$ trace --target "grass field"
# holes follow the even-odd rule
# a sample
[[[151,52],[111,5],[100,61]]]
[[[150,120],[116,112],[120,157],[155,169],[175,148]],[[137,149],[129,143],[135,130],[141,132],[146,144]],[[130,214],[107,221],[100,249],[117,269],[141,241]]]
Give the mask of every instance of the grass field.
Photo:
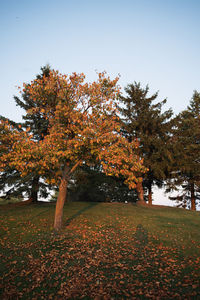
[[[153,299],[200,299],[200,213],[167,207],[140,207],[133,204],[107,203],[66,203],[64,210],[64,224],[62,232],[58,235],[54,234],[52,226],[54,217],[55,203],[22,206],[16,205],[6,205],[0,207],[0,268],[1,272],[0,293],[0,299]]]

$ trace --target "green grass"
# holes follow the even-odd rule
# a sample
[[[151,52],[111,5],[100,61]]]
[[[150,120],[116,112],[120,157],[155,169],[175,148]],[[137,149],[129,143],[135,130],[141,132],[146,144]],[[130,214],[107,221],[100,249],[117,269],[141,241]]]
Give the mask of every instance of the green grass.
[[[14,203],[18,203],[22,201],[22,198],[10,197],[12,198],[8,199],[0,198],[0,205],[10,204]]]
[[[0,273],[1,278],[0,285],[0,299],[7,299],[142,299],[171,299],[200,299],[200,213],[167,207],[140,207],[132,204],[108,203],[67,203],[64,208],[63,229],[59,235],[53,233],[53,223],[55,207],[55,203],[21,206],[19,204],[0,206]]]

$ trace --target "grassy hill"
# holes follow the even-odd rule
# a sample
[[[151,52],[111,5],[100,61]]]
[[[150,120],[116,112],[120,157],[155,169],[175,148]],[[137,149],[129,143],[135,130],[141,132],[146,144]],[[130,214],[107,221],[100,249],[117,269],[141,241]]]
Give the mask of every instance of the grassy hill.
[[[200,298],[200,213],[169,207],[140,207],[134,204],[106,203],[66,203],[64,210],[64,225],[61,234],[55,235],[52,228],[55,208],[55,203],[22,206],[18,205],[8,205],[0,207],[0,268],[1,272],[0,299],[138,299],[166,299],[173,298],[182,299],[186,298],[195,299]]]

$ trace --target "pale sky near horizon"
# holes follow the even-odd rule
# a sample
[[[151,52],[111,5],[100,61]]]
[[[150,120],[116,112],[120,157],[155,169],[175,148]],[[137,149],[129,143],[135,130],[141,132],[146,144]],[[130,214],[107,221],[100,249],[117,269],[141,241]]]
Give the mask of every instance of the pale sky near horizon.
[[[63,73],[81,72],[85,73],[88,81],[96,80],[96,71],[107,71],[111,78],[121,74],[120,83],[123,89],[128,83],[138,81],[144,88],[148,83],[150,90],[149,95],[159,90],[159,102],[167,97],[167,104],[164,109],[171,107],[176,114],[187,107],[195,89],[200,92],[200,0],[104,0],[98,1],[82,0],[0,0],[0,61],[1,70],[0,91],[1,107],[0,114],[16,121],[20,121],[22,111],[14,104],[13,95],[18,95],[17,86],[21,86],[23,82],[30,82],[40,71],[40,67],[48,63],[55,69]]]

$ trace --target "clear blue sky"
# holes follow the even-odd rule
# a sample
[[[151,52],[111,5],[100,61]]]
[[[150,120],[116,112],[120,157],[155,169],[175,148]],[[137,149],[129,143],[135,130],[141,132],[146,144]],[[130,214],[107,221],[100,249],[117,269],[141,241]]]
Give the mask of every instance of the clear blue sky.
[[[200,91],[200,0],[195,0],[103,0],[99,1],[75,0],[0,0],[0,68],[1,73],[0,84],[1,114],[17,121],[21,119],[21,110],[15,106],[13,98],[18,92],[16,86],[22,85],[23,82],[29,82],[40,72],[40,67],[48,63],[54,68],[64,73],[79,72],[84,72],[89,80],[94,80],[96,76],[95,70],[100,71],[106,70],[113,77],[120,73],[121,75],[120,83],[122,87],[134,81],[140,81],[143,86],[149,84],[151,94],[159,89],[159,100],[168,98],[166,109],[170,107],[177,113],[186,108],[195,89]]]

